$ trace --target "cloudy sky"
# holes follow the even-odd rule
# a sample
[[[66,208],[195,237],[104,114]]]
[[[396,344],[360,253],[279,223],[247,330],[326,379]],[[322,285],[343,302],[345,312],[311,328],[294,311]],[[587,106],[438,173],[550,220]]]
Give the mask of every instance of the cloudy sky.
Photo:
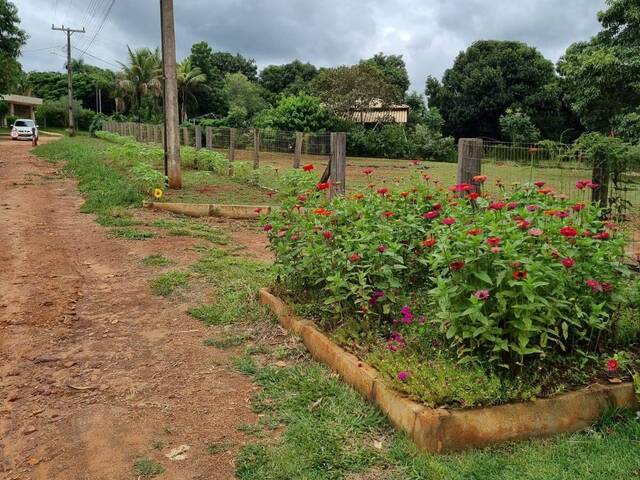
[[[404,55],[414,89],[423,92],[426,75],[431,74],[440,77],[459,52],[477,39],[499,39],[520,40],[537,47],[547,58],[556,61],[570,43],[587,39],[599,30],[595,12],[604,7],[603,0],[393,0],[174,0],[178,57],[186,56],[193,42],[205,40],[215,49],[236,52],[255,59],[260,67],[275,63],[285,63],[295,58],[321,66],[352,64],[379,51]],[[125,58],[126,47],[159,46],[159,2],[155,0],[116,0],[108,13],[112,0],[13,0],[18,8],[23,28],[31,35],[22,57],[25,70],[63,70],[66,37],[62,32],[51,31],[51,23],[77,28],[86,27],[87,33],[73,35],[74,57],[82,55],[88,63],[113,68]]]

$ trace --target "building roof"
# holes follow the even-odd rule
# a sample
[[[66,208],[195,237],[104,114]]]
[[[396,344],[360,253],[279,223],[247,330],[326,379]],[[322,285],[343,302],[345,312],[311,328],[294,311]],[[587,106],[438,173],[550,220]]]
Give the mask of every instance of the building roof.
[[[28,105],[33,106],[42,105],[43,101],[41,98],[33,97],[29,96],[15,95],[0,95],[0,99],[10,103],[21,105]]]

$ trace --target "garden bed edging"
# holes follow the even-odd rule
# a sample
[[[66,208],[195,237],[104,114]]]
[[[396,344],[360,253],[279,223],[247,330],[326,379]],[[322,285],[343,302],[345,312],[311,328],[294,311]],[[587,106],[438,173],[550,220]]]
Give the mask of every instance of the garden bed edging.
[[[150,202],[144,201],[142,206],[153,209],[168,211],[173,213],[182,214],[193,217],[204,217],[209,216],[236,219],[257,219],[263,214],[270,214],[273,207],[269,206],[236,205],[216,204],[183,203],[165,202]]]
[[[437,453],[459,451],[469,448],[490,446],[497,443],[578,431],[592,425],[608,407],[636,408],[638,404],[633,384],[629,383],[614,385],[592,385],[583,389],[549,398],[503,405],[470,409],[431,408],[409,399],[386,386],[384,380],[377,371],[340,347],[316,328],[313,322],[296,317],[285,303],[265,289],[260,289],[260,301],[274,312],[283,327],[301,336],[306,347],[314,358],[328,365],[365,398],[379,407],[395,427],[404,431],[420,448]]]

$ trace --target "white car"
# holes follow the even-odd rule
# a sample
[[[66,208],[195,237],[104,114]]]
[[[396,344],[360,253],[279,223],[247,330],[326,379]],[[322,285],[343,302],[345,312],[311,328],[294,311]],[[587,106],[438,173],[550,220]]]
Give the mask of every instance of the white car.
[[[27,140],[33,140],[34,134],[37,141],[39,134],[38,127],[33,120],[29,119],[18,119],[13,123],[10,135],[12,140],[26,139]]]

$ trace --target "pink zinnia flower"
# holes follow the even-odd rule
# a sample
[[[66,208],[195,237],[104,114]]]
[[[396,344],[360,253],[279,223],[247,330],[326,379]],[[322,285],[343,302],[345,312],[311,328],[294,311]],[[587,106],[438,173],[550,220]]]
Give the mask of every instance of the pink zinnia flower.
[[[431,220],[439,216],[439,212],[435,210],[433,210],[423,214],[423,218]]]
[[[572,258],[568,257],[562,260],[562,265],[568,269],[573,267],[577,263]]]
[[[533,212],[539,209],[539,206],[535,205],[529,205],[525,208],[530,212]]]
[[[266,224],[263,228],[264,231],[267,232],[271,231],[273,228],[273,226],[269,224]]]
[[[382,244],[380,245],[379,245],[377,249],[379,253],[383,253],[385,252],[387,248],[386,245]]]
[[[609,232],[603,231],[593,236],[594,239],[601,240],[607,240],[611,237],[610,236]]]
[[[489,298],[490,296],[490,292],[487,290],[479,290],[475,292],[474,296],[479,300],[485,300]]]
[[[442,224],[449,226],[455,224],[456,222],[456,220],[452,217],[447,217],[442,220]]]
[[[491,202],[489,206],[489,209],[494,210],[502,210],[505,206],[506,205],[505,202],[495,201],[497,202]]]
[[[528,230],[528,233],[533,236],[540,236],[544,233],[542,229],[536,228],[532,228]]]
[[[400,371],[397,375],[398,380],[402,381],[403,382],[407,380],[409,376],[409,372],[405,371]]]

